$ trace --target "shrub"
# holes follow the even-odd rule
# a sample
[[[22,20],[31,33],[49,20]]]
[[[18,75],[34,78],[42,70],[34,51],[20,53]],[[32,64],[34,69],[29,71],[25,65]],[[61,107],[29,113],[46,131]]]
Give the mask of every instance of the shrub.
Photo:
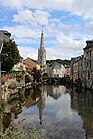
[[[41,133],[34,128],[32,128],[30,127],[28,132],[25,130],[21,123],[17,123],[19,124],[12,126],[14,125],[10,125],[3,133],[3,130],[0,131],[0,136],[1,138],[0,139],[39,139],[39,138],[41,135]]]
[[[20,85],[17,81],[13,81],[9,84],[8,88],[13,89],[14,89],[20,86]]]
[[[5,104],[5,100],[1,99],[0,100],[0,111],[3,111],[4,109]]]

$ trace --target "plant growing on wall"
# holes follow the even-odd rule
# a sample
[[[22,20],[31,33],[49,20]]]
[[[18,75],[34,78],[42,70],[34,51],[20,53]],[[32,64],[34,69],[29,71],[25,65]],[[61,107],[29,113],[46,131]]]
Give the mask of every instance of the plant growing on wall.
[[[13,81],[9,84],[8,88],[13,89],[14,89],[20,86],[20,85],[17,81]]]

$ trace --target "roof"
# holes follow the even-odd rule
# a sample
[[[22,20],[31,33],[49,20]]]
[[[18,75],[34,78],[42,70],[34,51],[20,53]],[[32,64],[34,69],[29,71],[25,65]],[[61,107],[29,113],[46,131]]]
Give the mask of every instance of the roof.
[[[11,32],[10,34],[7,30],[0,30],[0,33],[2,33],[8,37],[10,37],[11,36]]]
[[[56,62],[52,63],[51,62],[48,66],[52,68],[53,69],[57,64],[61,69],[61,64]]]
[[[9,39],[6,35],[1,32],[0,33],[0,40],[3,41],[7,41],[5,42],[9,41]]]
[[[28,56],[28,58],[23,61],[23,62],[26,66],[26,69],[30,69],[31,71],[35,66],[36,68],[36,63],[30,58]]]
[[[93,40],[87,40],[86,42],[87,44],[85,48],[83,48],[84,50],[89,48],[92,47],[93,47]]]

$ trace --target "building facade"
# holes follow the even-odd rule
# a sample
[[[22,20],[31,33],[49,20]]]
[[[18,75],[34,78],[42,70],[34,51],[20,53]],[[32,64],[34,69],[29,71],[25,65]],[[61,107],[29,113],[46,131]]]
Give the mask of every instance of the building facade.
[[[85,46],[84,51],[83,66],[83,87],[89,88],[93,89],[93,40],[87,40],[86,43],[86,48]]]
[[[57,78],[61,78],[65,76],[66,75],[66,71],[65,67],[61,64],[55,62],[55,63],[52,64],[47,66],[47,73],[48,77]]]
[[[32,71],[35,67],[37,70],[40,70],[40,65],[30,58],[29,57],[24,60],[23,61],[23,62],[25,65],[27,71],[30,70]]]
[[[74,84],[76,81],[76,80],[80,80],[82,84],[82,87],[86,88],[93,89],[93,40],[87,40],[86,43],[86,45],[84,49],[83,48],[84,52],[84,55],[79,57],[73,58],[71,59],[70,68],[71,72],[70,79]]]
[[[83,72],[83,55],[75,58],[73,58],[71,59],[70,68],[70,80],[74,83],[77,81],[81,81],[82,82],[83,75],[82,70]]]

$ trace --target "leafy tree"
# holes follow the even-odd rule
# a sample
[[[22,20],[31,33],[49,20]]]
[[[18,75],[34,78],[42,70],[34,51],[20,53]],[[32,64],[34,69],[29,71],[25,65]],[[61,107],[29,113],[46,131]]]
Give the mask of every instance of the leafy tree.
[[[52,64],[55,62],[65,65],[69,65],[70,64],[70,60],[64,59],[66,60],[57,59],[55,60],[47,60],[47,63]]]
[[[2,71],[4,71],[8,72],[13,68],[14,64],[17,64],[20,60],[20,58],[19,51],[15,42],[16,41],[14,41],[10,39],[8,42],[4,42],[3,47],[2,53],[5,53],[9,55],[7,56],[2,56],[2,66],[1,67]]]

